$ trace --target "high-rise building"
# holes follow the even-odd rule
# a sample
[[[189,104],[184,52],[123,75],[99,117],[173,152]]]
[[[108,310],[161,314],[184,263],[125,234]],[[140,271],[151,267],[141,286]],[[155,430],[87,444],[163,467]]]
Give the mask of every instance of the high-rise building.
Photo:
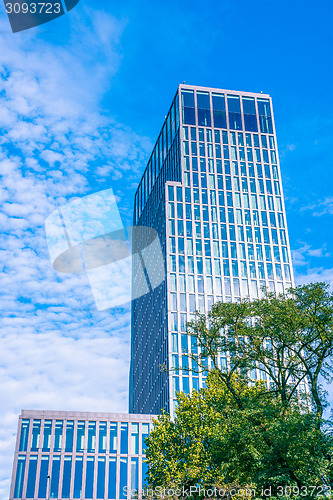
[[[147,465],[144,461],[145,438],[150,434],[153,416],[104,413],[47,411],[39,411],[23,410],[19,420],[11,489],[9,499],[16,499],[115,499],[128,499],[133,498],[135,490],[141,490],[146,478]]]
[[[130,411],[134,413],[159,413],[163,408],[172,414],[175,407],[175,392],[180,390],[186,393],[203,386],[206,375],[187,372],[190,361],[184,353],[197,350],[194,339],[186,335],[186,323],[193,318],[196,310],[207,313],[215,301],[236,301],[243,297],[253,299],[260,296],[262,287],[278,292],[285,292],[293,283],[293,277],[275,129],[271,99],[269,95],[184,85],[180,85],[171,106],[136,193],[134,211],[134,226],[148,226],[156,229],[160,237],[164,258],[166,278],[160,286],[132,302],[132,333],[130,383]],[[133,269],[134,288],[142,286],[142,275],[135,255]],[[221,355],[221,365],[227,362]]]

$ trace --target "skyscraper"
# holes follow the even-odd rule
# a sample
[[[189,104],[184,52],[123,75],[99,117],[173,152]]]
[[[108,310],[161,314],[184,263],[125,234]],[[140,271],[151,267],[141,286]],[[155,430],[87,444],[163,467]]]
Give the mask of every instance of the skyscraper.
[[[163,408],[172,414],[175,407],[175,392],[180,390],[186,393],[203,386],[206,375],[185,371],[191,362],[184,353],[197,351],[194,339],[186,335],[186,323],[195,317],[195,311],[208,312],[215,301],[234,301],[244,298],[259,298],[263,285],[272,291],[284,292],[293,284],[293,278],[275,129],[271,99],[269,95],[192,86],[180,84],[136,193],[133,225],[152,227],[158,231],[163,251],[166,278],[160,286],[141,297],[133,300],[132,311],[132,333],[130,383],[130,413],[159,413]],[[142,280],[136,254],[132,271],[134,288],[142,286]],[[221,356],[221,365],[227,360]]]

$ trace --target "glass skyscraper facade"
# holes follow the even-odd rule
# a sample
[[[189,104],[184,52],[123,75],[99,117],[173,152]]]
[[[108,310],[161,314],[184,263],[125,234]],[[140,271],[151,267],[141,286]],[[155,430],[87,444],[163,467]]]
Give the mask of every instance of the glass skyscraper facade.
[[[208,312],[215,301],[236,301],[242,298],[254,299],[260,297],[263,286],[274,292],[284,292],[294,284],[272,105],[270,95],[191,86],[180,84],[136,193],[133,225],[152,227],[159,233],[163,253],[166,277],[162,284],[142,297],[132,300],[132,333],[130,383],[130,411],[134,413],[159,413],[163,408],[172,414],[175,407],[175,393],[180,390],[186,393],[205,385],[205,374],[196,374],[188,371],[190,361],[185,352],[198,352],[194,340],[186,334],[186,323],[195,317],[195,311]],[[142,287],[142,277],[134,255],[133,287]],[[228,363],[224,354],[220,356],[221,365]],[[260,370],[255,375],[260,378]]]
[[[152,424],[152,416],[102,413],[39,411],[31,411],[23,410],[19,420],[10,499],[100,499],[109,500],[134,498],[134,492],[140,490],[145,482],[148,467],[144,462],[145,439],[149,434]]]

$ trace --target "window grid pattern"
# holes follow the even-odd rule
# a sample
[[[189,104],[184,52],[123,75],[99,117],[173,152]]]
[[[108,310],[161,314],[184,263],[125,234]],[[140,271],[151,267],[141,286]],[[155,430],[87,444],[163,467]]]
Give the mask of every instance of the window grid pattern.
[[[188,370],[197,368],[184,354],[189,351],[198,354],[198,349],[186,333],[186,323],[195,317],[195,311],[208,312],[215,301],[235,301],[245,298],[255,299],[261,296],[263,287],[275,292],[283,292],[293,285],[293,276],[276,139],[269,96],[241,94],[222,91],[190,88],[180,88],[181,127],[182,186],[169,182],[166,189],[167,235],[168,303],[169,364],[170,373],[169,378],[172,413],[176,405],[175,394],[180,390],[186,393],[204,386],[207,372],[197,373]],[[221,354],[219,364],[221,368],[226,367],[228,360],[226,354]],[[255,378],[263,378],[259,365],[251,376]],[[210,359],[206,367],[210,369]]]
[[[146,278],[142,274],[138,255],[133,256],[133,285],[139,298],[132,301],[131,365],[130,370],[130,412],[137,413],[159,413],[162,408],[169,412],[169,394],[168,375],[160,369],[161,365],[167,365],[168,356],[167,315],[167,297],[166,280],[159,286],[147,294],[140,296],[139,290],[146,285]],[[168,114],[136,194],[133,225],[150,227],[155,229],[159,235],[166,269],[166,225],[165,202],[165,185],[167,181],[180,181],[181,173],[178,93]],[[150,334],[154,331],[154,339]]]
[[[23,498],[39,499],[54,498],[118,499],[131,497],[130,490],[141,489],[145,481],[147,467],[144,461],[145,440],[152,427],[152,416],[113,414],[72,414],[49,412],[50,418],[34,418],[38,412],[24,411],[19,421],[19,429],[15,457],[10,499]],[[33,440],[32,423],[37,420],[41,422],[40,435],[49,437],[47,453],[42,439],[38,445],[32,449]],[[68,423],[73,432],[73,439],[70,437],[70,447],[66,441],[70,435],[65,431]],[[27,437],[24,429],[28,427],[29,431]],[[25,446],[27,442],[26,451],[21,451]],[[80,432],[84,427],[84,433]]]
[[[293,275],[271,98],[267,95],[180,85],[173,106],[177,131],[173,143],[167,141],[164,147],[166,132],[171,121],[169,113],[136,194],[134,223],[157,228],[165,257],[167,279],[158,289],[133,302],[133,312],[130,398],[130,411],[159,413],[163,407],[173,415],[176,402],[175,395],[178,390],[189,392],[204,386],[206,373],[195,373],[188,370],[195,368],[183,353],[189,351],[197,353],[197,347],[186,334],[186,323],[195,317],[195,311],[208,312],[215,301],[236,301],[246,297],[253,299],[261,296],[263,286],[274,292],[283,292],[293,285]],[[221,354],[219,362],[222,368],[228,363],[227,357]],[[259,365],[253,376],[260,378],[262,374]],[[160,365],[170,370],[163,373]]]

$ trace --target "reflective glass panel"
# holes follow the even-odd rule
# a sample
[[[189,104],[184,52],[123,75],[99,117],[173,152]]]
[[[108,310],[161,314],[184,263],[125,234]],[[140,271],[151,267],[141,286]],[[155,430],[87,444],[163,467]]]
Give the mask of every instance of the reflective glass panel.
[[[123,454],[127,454],[128,452],[128,423],[121,423],[121,430],[120,449],[120,453]]]
[[[97,499],[104,499],[105,493],[105,457],[99,457],[98,459],[97,480]]]
[[[23,420],[22,421],[21,427],[20,442],[19,447],[19,451],[26,451],[27,449],[28,438],[30,421],[29,419],[25,419]]]
[[[131,459],[131,490],[133,491],[138,490],[138,460],[140,460],[136,457],[135,457]]]
[[[24,477],[25,467],[26,457],[24,456],[20,456],[19,455],[17,464],[16,475],[14,493],[14,498],[22,498],[22,494]]]
[[[110,425],[110,453],[117,453],[117,423],[115,422],[111,422]]]
[[[100,422],[99,425],[99,453],[107,452],[106,451],[107,431],[107,422]]]
[[[60,456],[55,456],[53,457],[52,466],[51,482],[50,493],[50,498],[58,498],[59,479],[60,467]]]
[[[84,450],[84,444],[85,426],[85,422],[83,421],[79,421],[77,425],[77,436],[76,451],[79,452],[83,452]]]
[[[149,435],[149,424],[147,423],[143,423],[142,426],[142,452],[145,453],[144,451],[146,447],[145,440]]]
[[[39,481],[39,485],[38,498],[46,498],[47,491],[47,487],[48,477],[47,479],[48,474],[49,458],[48,456],[42,456],[41,461],[40,476]]]
[[[64,458],[63,475],[62,494],[62,498],[69,498],[70,494],[71,473],[72,460],[72,456],[65,456]]]
[[[225,99],[223,94],[212,94],[213,108],[214,127],[217,128],[227,128],[226,117],[225,103]]]
[[[66,426],[66,438],[65,451],[67,452],[71,452],[73,449],[73,445],[74,425],[74,421],[67,421]]]
[[[258,104],[258,108],[260,125],[261,133],[273,133],[273,129],[272,122],[270,106],[269,100],[263,99],[259,99],[257,100]]]
[[[115,458],[110,457],[109,460],[109,474],[108,495],[108,499],[115,499],[116,497],[116,467],[117,463]]]
[[[26,494],[26,498],[34,498],[35,484],[36,480],[37,462],[37,454],[36,456],[32,455],[31,457],[30,455],[29,467],[27,485]]]
[[[127,498],[127,488],[126,490],[127,484],[127,458],[120,458],[120,471],[119,492],[119,498],[122,499]]]
[[[96,422],[89,422],[88,427],[88,444],[87,449],[88,447],[88,453],[92,453],[95,451],[96,439]]]
[[[50,451],[50,444],[52,428],[52,420],[45,420],[44,424],[44,428],[43,447],[43,451]]]
[[[39,445],[40,435],[41,421],[39,420],[35,420],[33,421],[32,438],[31,451],[38,451]]]
[[[54,446],[53,450],[56,452],[60,452],[62,447],[62,443],[63,427],[63,421],[56,421],[55,426]]]
[[[186,124],[191,125],[195,125],[195,119],[194,98],[194,92],[190,90],[189,91],[185,90],[183,90],[181,95],[182,99],[182,113],[183,123]]]
[[[74,487],[74,498],[77,499],[81,499],[82,493],[82,486],[83,466],[83,457],[76,457],[75,462],[75,466]]]
[[[138,454],[139,452],[139,424],[137,423],[132,423],[131,426],[131,450],[132,454]]]
[[[85,498],[88,499],[92,499],[93,497],[94,477],[94,457],[89,456],[87,457],[86,472],[86,477],[85,494]]]

